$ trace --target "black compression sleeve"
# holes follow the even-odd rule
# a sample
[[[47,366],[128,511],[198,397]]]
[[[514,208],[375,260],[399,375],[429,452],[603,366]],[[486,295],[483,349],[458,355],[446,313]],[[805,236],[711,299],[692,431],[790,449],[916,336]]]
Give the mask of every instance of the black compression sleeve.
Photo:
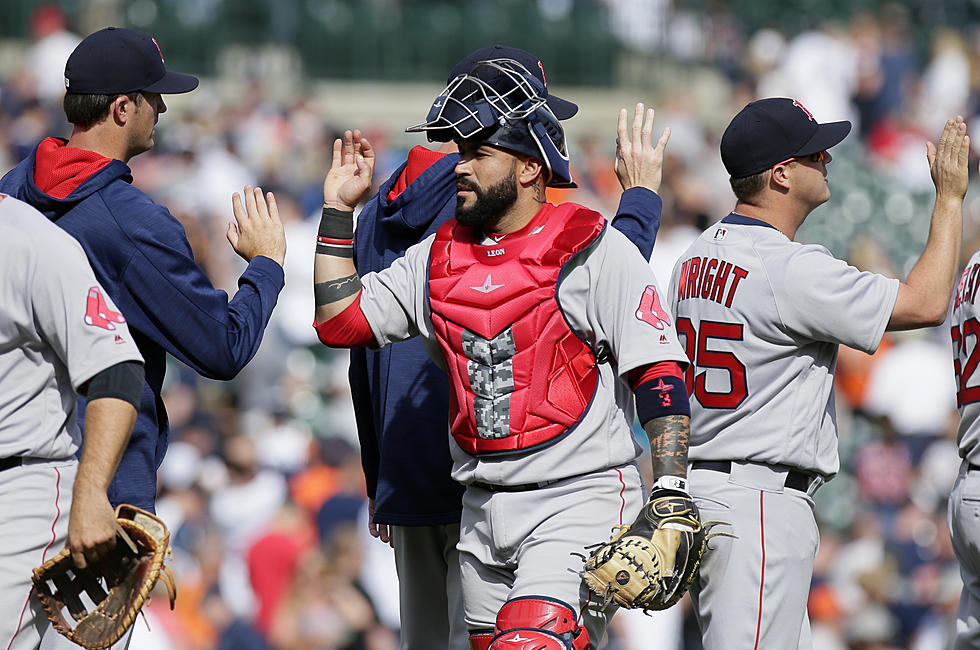
[[[116,364],[96,374],[87,384],[87,389],[85,396],[88,401],[100,398],[110,397],[124,400],[133,405],[138,411],[144,382],[144,368],[142,363],[134,361],[124,361]]]

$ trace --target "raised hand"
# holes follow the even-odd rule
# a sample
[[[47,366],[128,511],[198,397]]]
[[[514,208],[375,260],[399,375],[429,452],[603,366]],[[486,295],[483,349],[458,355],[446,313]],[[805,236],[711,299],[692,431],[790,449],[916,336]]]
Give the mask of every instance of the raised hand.
[[[264,196],[260,187],[245,186],[243,190],[244,206],[241,197],[236,193],[231,197],[235,221],[229,223],[226,236],[235,251],[248,262],[258,255],[267,257],[282,265],[284,261],[286,246],[284,229],[279,217],[276,201],[272,191]]]
[[[359,130],[351,131],[347,130],[342,141],[339,137],[334,143],[332,164],[323,185],[324,207],[336,209],[351,213],[359,201],[371,187],[375,161],[375,153],[370,143]]]
[[[947,120],[940,137],[938,146],[927,141],[927,158],[929,163],[931,176],[937,191],[937,199],[941,197],[962,200],[966,193],[969,180],[968,161],[970,139],[966,132],[966,125],[962,116]]]
[[[615,171],[624,190],[634,187],[644,187],[658,193],[662,180],[662,168],[665,149],[670,136],[670,128],[666,127],[655,145],[651,142],[655,112],[653,108],[647,109],[644,116],[644,103],[636,103],[631,135],[627,128],[627,109],[620,109],[618,124]]]

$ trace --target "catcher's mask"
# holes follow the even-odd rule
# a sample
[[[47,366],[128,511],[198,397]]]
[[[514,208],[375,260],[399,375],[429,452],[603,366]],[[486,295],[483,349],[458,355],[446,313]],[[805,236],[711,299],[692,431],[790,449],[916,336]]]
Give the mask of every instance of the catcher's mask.
[[[433,102],[425,122],[408,128],[406,132],[425,132],[430,141],[441,142],[458,139],[475,139],[484,143],[532,156],[543,161],[548,171],[548,187],[577,187],[570,177],[569,162],[563,129],[558,119],[547,104],[548,93],[543,84],[518,62],[508,59],[495,59],[477,63],[470,71],[453,79]]]

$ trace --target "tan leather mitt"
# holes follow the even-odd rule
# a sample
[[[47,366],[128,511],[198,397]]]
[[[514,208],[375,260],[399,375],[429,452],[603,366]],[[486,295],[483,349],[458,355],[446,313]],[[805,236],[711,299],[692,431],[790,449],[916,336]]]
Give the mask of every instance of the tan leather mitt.
[[[698,509],[690,496],[680,492],[669,492],[655,490],[632,524],[618,527],[611,540],[597,546],[586,561],[584,577],[590,589],[602,598],[605,604],[613,602],[622,607],[649,610],[659,610],[668,608],[680,599],[693,581],[707,544],[708,536],[700,521]]]
[[[176,594],[172,576],[162,563],[169,552],[169,532],[162,520],[145,510],[124,504],[116,509],[117,539],[113,550],[97,562],[82,569],[77,568],[67,548],[33,571],[33,580],[38,597],[55,629],[74,643],[91,650],[101,650],[118,641],[133,623],[158,578],[162,577],[168,589],[172,610]],[[72,621],[65,616],[66,609]]]

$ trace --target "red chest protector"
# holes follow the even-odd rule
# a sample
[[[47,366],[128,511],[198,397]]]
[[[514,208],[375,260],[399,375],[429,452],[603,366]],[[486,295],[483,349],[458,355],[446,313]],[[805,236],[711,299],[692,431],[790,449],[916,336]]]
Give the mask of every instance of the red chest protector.
[[[430,253],[428,289],[433,329],[446,361],[451,386],[450,419],[452,435],[463,450],[470,454],[483,455],[523,450],[556,441],[581,419],[593,397],[599,379],[593,350],[569,328],[557,302],[557,291],[564,265],[599,239],[606,222],[600,214],[568,202],[557,207],[546,203],[526,227],[491,246],[480,246],[481,230],[449,219],[437,232]]]

